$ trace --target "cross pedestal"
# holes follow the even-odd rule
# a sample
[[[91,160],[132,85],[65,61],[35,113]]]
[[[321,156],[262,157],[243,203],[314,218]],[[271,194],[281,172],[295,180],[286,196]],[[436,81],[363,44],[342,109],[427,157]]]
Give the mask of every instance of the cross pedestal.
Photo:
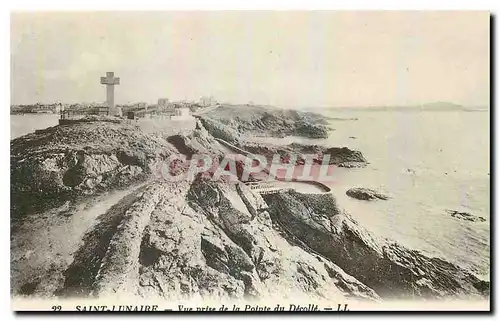
[[[114,77],[114,72],[107,72],[105,77],[101,77],[100,82],[101,84],[105,84],[106,86],[106,102],[109,109],[109,115],[114,116],[122,116],[122,112],[121,108],[119,108],[115,107],[114,100],[114,86],[120,84],[120,78],[118,77]]]

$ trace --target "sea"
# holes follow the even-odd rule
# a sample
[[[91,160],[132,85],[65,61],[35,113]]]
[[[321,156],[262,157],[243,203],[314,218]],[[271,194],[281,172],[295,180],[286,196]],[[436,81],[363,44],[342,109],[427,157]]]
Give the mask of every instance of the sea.
[[[333,174],[334,180],[329,184],[340,206],[364,227],[378,237],[393,241],[433,257],[438,257],[458,265],[485,280],[490,279],[490,111],[422,111],[414,110],[400,111],[343,111],[314,109],[334,120],[329,121],[332,130],[328,139],[308,139],[293,137],[264,139],[270,143],[287,144],[293,142],[307,143],[335,147],[345,147],[361,151],[369,163],[365,168],[337,168]],[[355,186],[375,189],[390,195],[390,200],[366,201],[354,199],[346,195],[346,191]],[[465,212],[485,218],[486,222],[471,222],[452,217],[447,210]]]
[[[328,139],[306,139],[294,137],[263,139],[270,142],[284,144],[295,142],[310,143],[335,147],[346,147],[361,151],[369,163],[365,168],[338,168],[330,185],[339,205],[364,227],[375,235],[456,264],[485,280],[489,280],[490,274],[490,113],[486,111],[354,111],[320,110],[323,114],[332,118],[329,125],[333,128]],[[57,125],[57,115],[11,115],[11,140],[35,130]],[[351,187],[363,187],[377,189],[391,196],[390,200],[362,201],[348,197],[345,192]],[[461,211],[485,218],[486,222],[471,222],[452,217],[447,210]]]
[[[58,114],[42,113],[38,114],[23,114],[25,115],[18,114],[10,115],[10,130],[11,140],[16,138],[33,132],[37,130],[58,125],[59,116]]]

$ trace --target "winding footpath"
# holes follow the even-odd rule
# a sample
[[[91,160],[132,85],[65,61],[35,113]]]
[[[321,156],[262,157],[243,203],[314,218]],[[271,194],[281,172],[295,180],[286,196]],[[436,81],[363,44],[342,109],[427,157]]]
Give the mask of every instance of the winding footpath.
[[[293,189],[299,192],[311,194],[322,194],[331,193],[330,187],[318,181],[314,181],[293,179],[292,181],[275,180],[258,182],[250,182],[244,183],[254,191],[263,194],[277,193],[280,191]],[[215,140],[228,149],[253,160],[253,154],[238,147],[222,139],[215,138]],[[269,174],[268,168],[262,170],[268,174]]]

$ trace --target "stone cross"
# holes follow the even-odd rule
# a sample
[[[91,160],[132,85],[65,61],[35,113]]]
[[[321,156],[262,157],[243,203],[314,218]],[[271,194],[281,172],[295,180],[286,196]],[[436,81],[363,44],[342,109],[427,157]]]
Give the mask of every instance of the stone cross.
[[[114,72],[107,72],[105,77],[101,77],[100,83],[106,85],[106,97],[107,105],[110,110],[114,109],[115,106],[114,101],[114,86],[120,84],[120,78],[118,77],[114,77]]]

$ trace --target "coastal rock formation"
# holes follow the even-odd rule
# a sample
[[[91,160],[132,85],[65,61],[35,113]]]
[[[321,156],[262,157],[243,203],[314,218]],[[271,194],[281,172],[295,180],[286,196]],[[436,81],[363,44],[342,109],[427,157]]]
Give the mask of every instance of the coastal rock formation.
[[[217,120],[212,119],[204,117],[200,117],[198,121],[198,126],[202,126],[215,138],[221,139],[230,143],[234,145],[238,146],[239,142],[239,138],[240,134],[234,129],[228,126]]]
[[[301,296],[336,301],[347,298],[376,301],[394,297],[432,298],[489,295],[489,284],[455,265],[438,258],[432,258],[387,240],[377,239],[339,208],[332,194],[302,194],[290,189],[261,196],[241,182],[231,183],[212,180],[202,175],[176,182],[166,181],[157,176],[158,164],[173,154],[191,155],[197,152],[220,158],[225,152],[212,133],[225,137],[234,133],[218,132],[214,124],[201,119],[193,133],[164,137],[160,134],[147,134],[131,124],[93,121],[53,127],[11,141],[11,291],[13,295],[54,297],[132,295],[148,298],[196,299],[201,298],[296,298]],[[340,151],[336,161],[360,160],[362,155]]]
[[[298,246],[320,255],[336,264],[346,272],[374,290],[382,297],[408,298],[421,297],[439,297],[454,296],[463,297],[472,296],[481,297],[489,294],[489,283],[481,280],[459,267],[440,259],[428,257],[417,251],[410,250],[396,243],[375,238],[348,215],[339,209],[332,194],[306,195],[291,191],[263,196],[269,206],[271,219],[282,227],[288,238]]]
[[[243,184],[230,184],[209,181],[199,177],[192,182],[152,182],[133,191],[97,217],[97,223],[87,230],[73,252],[57,247],[39,248],[45,257],[55,257],[42,264],[37,254],[30,256],[21,255],[25,242],[14,242],[13,255],[13,294],[22,294],[67,297],[106,296],[124,293],[145,297],[180,298],[282,298],[303,295],[312,298],[337,300],[347,297],[364,300],[380,300],[379,296],[371,289],[346,273],[328,259],[310,250],[295,246],[271,218],[267,210],[267,205],[259,195],[252,192]],[[29,238],[30,234],[23,234],[23,238]],[[49,232],[41,235],[48,237]],[[56,221],[64,226],[64,222]]]
[[[245,150],[251,153],[264,156],[270,161],[276,154],[280,155],[282,160],[283,160],[291,155],[297,155],[297,164],[303,164],[306,160],[306,155],[312,155],[312,160],[314,164],[321,164],[325,155],[329,155],[328,165],[336,165],[340,167],[363,167],[367,165],[367,161],[366,160],[360,151],[350,149],[346,147],[339,148],[335,147],[326,147],[318,145],[309,145],[294,143],[287,145],[277,145],[249,142],[245,142],[242,147]]]
[[[466,212],[462,212],[454,210],[446,210],[452,217],[463,220],[473,222],[485,222],[486,220],[485,218],[480,216],[476,216],[472,214]]]
[[[31,234],[13,235],[24,238],[23,242],[14,242],[13,255],[13,293],[50,296],[106,296],[124,293],[148,298],[159,297],[167,299],[240,298],[282,298],[299,296],[335,300],[347,297],[360,300],[377,300],[394,297],[423,297],[427,298],[488,295],[489,283],[481,280],[452,264],[437,258],[431,258],[388,241],[376,239],[339,208],[331,194],[302,194],[292,191],[267,195],[263,198],[249,190],[244,184],[231,184],[210,181],[198,176],[193,182],[153,182],[136,189],[98,216],[96,221],[74,246],[75,251],[67,251],[63,246],[42,248],[39,244],[37,250],[42,252],[26,256],[21,253]],[[37,243],[44,242],[54,228],[64,230],[64,221],[54,221],[56,214],[43,221],[52,228],[37,236]],[[39,255],[50,258],[42,264]]]
[[[87,121],[68,125],[52,127],[11,140],[11,215],[16,217],[39,210],[45,210],[48,206],[55,207],[81,196],[90,195],[143,180],[153,172],[157,162],[167,158],[176,149],[160,135],[146,134],[134,126],[123,123],[96,121]]]
[[[366,201],[378,199],[385,200],[389,199],[389,196],[388,196],[377,191],[372,189],[366,188],[350,188],[350,189],[346,191],[346,195],[361,200],[368,200]]]
[[[56,126],[11,140],[11,199],[12,203],[11,214],[16,217],[39,210],[45,210],[88,195],[94,195],[152,178],[162,179],[161,166],[172,154],[184,154],[188,160],[194,154],[209,155],[214,158],[220,158],[225,154],[221,147],[202,125],[187,135],[182,134],[165,137],[158,133],[145,133],[136,126],[114,119],[104,121],[89,118],[68,125]]]
[[[187,159],[191,159],[192,156],[196,154],[199,155],[210,155],[213,157],[221,157],[226,153],[220,147],[219,143],[215,140],[213,136],[209,134],[207,130],[198,122],[197,128],[191,133],[186,135],[182,134],[173,135],[166,138],[166,140],[170,143],[176,148],[178,152],[186,156]]]
[[[312,113],[305,113],[292,110],[284,110],[268,106],[253,106],[249,109],[247,106],[229,105],[225,105],[205,114],[201,118],[208,130],[214,137],[225,139],[214,134],[212,130],[212,126],[207,126],[208,119],[224,125],[230,128],[225,130],[238,132],[246,135],[269,136],[279,137],[292,136],[299,136],[313,138],[327,138],[328,134],[329,128],[325,126],[327,123],[325,117]],[[215,131],[220,131],[220,126],[216,126]]]

